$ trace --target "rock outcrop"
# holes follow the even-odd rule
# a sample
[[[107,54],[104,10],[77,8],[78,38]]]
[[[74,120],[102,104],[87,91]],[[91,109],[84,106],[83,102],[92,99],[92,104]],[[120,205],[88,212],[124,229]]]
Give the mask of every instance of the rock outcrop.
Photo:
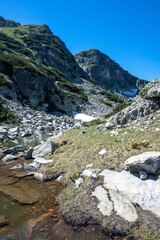
[[[115,62],[106,55],[95,49],[91,49],[91,50],[81,52],[75,55],[75,58],[84,71],[86,71],[92,80],[96,85],[99,85],[104,88],[107,89],[121,93],[123,93],[129,96],[131,96],[135,95],[138,91],[140,89],[147,83],[147,81],[141,80],[136,77],[133,76],[126,71],[120,67],[120,65]]]
[[[140,95],[142,98],[156,100],[160,100],[160,79],[157,79],[153,81],[148,84],[140,91]]]
[[[10,20],[7,20],[0,16],[0,27],[13,27],[11,28],[16,27],[20,26],[20,23],[15,22]]]

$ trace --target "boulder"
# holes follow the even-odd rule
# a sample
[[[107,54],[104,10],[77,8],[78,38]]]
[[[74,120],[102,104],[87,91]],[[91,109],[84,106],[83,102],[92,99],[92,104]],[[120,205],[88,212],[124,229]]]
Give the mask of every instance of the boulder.
[[[117,172],[110,170],[106,169],[99,175],[104,176],[104,183],[103,185],[106,190],[108,190],[112,201],[115,202],[115,197],[113,197],[113,195],[110,190],[114,190],[121,195],[116,197],[116,198],[119,203],[123,203],[121,202],[124,198],[128,199],[125,201],[130,201],[129,205],[127,205],[128,206],[129,206],[131,202],[133,204],[137,204],[144,210],[150,211],[156,215],[156,216],[160,217],[160,179],[158,179],[151,177],[148,178],[147,181],[142,181],[141,179],[127,171]],[[124,209],[126,208],[126,203],[125,205],[124,203]],[[121,210],[114,209],[118,212],[117,213]],[[134,214],[135,216],[135,220],[136,218],[136,214]],[[130,216],[130,211],[128,213]],[[121,207],[120,204],[119,207]]]
[[[53,142],[52,142],[49,138],[46,142],[42,143],[39,145],[35,147],[34,147],[32,155],[33,158],[39,157],[43,157],[51,155],[56,149],[58,146],[59,145]]]
[[[20,157],[16,156],[9,154],[8,154],[1,160],[5,163],[10,162],[11,161],[16,160]]]
[[[17,145],[19,146],[15,146],[11,148],[4,150],[4,153],[7,154],[12,154],[20,152],[23,152],[24,150],[23,146],[21,145]]]
[[[140,91],[140,95],[142,98],[149,99],[155,99],[160,100],[160,79],[157,79],[149,83]]]
[[[26,153],[25,159],[28,160],[28,159],[32,159],[32,154],[34,149],[33,148],[29,148]]]
[[[133,156],[127,159],[124,164],[130,170],[134,172],[138,172],[142,170],[147,171],[145,172],[154,174],[160,170],[160,152],[152,151],[154,152],[145,152],[141,154]]]
[[[52,162],[54,160],[47,160],[41,157],[36,157],[38,158],[35,158],[33,163],[27,164],[24,165],[24,169],[30,171],[35,171],[43,167],[47,164]]]

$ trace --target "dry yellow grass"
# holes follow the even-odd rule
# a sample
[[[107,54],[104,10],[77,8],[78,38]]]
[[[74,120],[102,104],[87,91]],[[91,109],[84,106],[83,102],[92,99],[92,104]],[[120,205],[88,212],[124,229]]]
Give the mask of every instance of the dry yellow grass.
[[[55,141],[61,145],[56,151],[50,158],[53,159],[53,163],[46,167],[48,171],[55,172],[63,172],[63,177],[62,179],[63,183],[68,183],[68,181],[74,174],[78,174],[82,172],[85,168],[87,164],[93,163],[95,168],[106,169],[104,168],[113,169],[119,171],[124,168],[123,164],[126,159],[131,156],[147,151],[160,151],[160,131],[154,131],[159,125],[159,114],[155,114],[156,118],[153,124],[143,131],[144,127],[134,129],[134,125],[130,128],[121,128],[117,131],[119,132],[117,136],[110,136],[110,131],[103,131],[97,132],[96,130],[97,126],[92,126],[85,129],[87,133],[83,135],[79,135],[82,130],[77,129],[69,131],[57,139]],[[140,143],[144,141],[145,140],[150,143],[148,147],[143,147]],[[99,151],[103,149],[104,147],[107,152],[102,156],[99,155]],[[137,143],[140,145],[138,149],[133,149],[133,143]]]

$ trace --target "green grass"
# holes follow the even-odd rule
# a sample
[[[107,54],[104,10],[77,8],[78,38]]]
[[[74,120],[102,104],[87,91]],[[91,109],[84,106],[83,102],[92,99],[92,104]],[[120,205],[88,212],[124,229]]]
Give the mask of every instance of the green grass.
[[[110,100],[116,102],[123,103],[123,100],[116,95],[108,91],[102,91],[99,93],[105,96]]]

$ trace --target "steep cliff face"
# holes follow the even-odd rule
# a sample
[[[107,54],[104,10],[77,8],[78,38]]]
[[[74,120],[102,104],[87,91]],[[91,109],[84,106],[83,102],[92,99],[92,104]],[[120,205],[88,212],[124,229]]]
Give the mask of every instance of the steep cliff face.
[[[139,86],[145,85],[146,81],[142,80],[139,80],[137,77],[133,76],[123,69],[115,62],[106,55],[95,49],[91,49],[91,50],[81,52],[75,55],[76,60],[83,69],[83,70],[87,72],[90,77],[95,84],[112,91],[122,92],[133,92],[133,96],[139,89]]]
[[[89,79],[88,75],[81,69],[76,61],[63,42],[56,36],[52,33],[48,26],[44,25],[41,26],[37,25],[26,25],[22,26],[14,22],[0,18],[0,94],[9,99],[17,99],[26,105],[30,105],[36,109],[50,111],[59,111],[68,113],[79,110],[81,105],[88,100],[83,90],[79,88],[71,82],[81,82],[81,77],[84,78]]]

